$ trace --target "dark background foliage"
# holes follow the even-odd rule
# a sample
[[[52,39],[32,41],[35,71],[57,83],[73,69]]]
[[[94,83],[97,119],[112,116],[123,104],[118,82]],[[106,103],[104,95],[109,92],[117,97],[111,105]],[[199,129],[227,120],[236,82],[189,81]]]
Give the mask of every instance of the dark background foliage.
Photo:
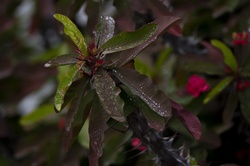
[[[61,142],[65,113],[55,114],[53,110],[53,99],[60,76],[65,73],[68,67],[52,68],[44,68],[44,64],[50,59],[61,54],[74,51],[73,44],[61,32],[58,24],[53,17],[53,13],[62,13],[72,19],[87,38],[88,43],[92,42],[93,30],[98,20],[99,15],[109,15],[115,18],[116,24],[116,32],[136,29],[160,16],[167,15],[177,16],[181,18],[180,25],[175,27],[143,52],[136,62],[136,70],[151,77],[161,90],[193,112],[197,114],[203,126],[203,135],[200,141],[194,141],[176,119],[171,119],[167,126],[170,134],[176,133],[180,141],[186,141],[188,146],[191,150],[191,154],[200,165],[219,165],[229,163],[233,163],[244,166],[250,165],[250,141],[249,124],[238,110],[241,106],[236,105],[236,110],[228,123],[224,123],[222,117],[230,90],[228,87],[210,102],[204,105],[202,101],[206,94],[194,99],[185,92],[185,85],[190,75],[199,71],[206,71],[209,67],[202,68],[194,69],[192,64],[184,66],[195,60],[202,62],[208,59],[215,64],[211,69],[221,69],[222,54],[208,43],[212,39],[218,39],[231,47],[231,34],[236,31],[249,31],[250,2],[246,0],[210,0],[205,2],[196,0],[187,1],[181,0],[122,0],[77,0],[73,1],[63,0],[17,0],[13,1],[7,0],[0,0],[0,165],[87,165],[87,158],[86,137],[83,132],[67,154],[63,153]],[[131,149],[130,140],[119,138],[131,136],[111,128],[105,139],[104,155],[101,161],[104,165],[152,165],[147,159],[147,154],[138,155],[141,151]],[[221,75],[211,75],[206,79],[212,86],[216,84]],[[122,148],[115,147],[122,144]]]

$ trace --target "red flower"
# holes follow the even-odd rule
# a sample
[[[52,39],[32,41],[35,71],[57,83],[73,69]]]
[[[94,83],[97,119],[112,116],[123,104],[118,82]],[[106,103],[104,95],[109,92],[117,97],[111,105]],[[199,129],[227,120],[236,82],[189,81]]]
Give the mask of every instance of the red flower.
[[[209,85],[204,78],[202,78],[197,75],[192,75],[189,79],[185,87],[186,91],[194,97],[198,97],[199,96],[201,92],[205,92],[205,91],[209,90]]]
[[[236,45],[247,45],[248,43],[249,36],[246,32],[238,33],[236,33],[236,32],[232,34],[233,42],[234,47]]]
[[[243,81],[237,82],[237,88],[240,92],[241,91],[249,87],[249,82],[244,80]]]
[[[141,142],[139,138],[133,138],[131,144],[131,145],[141,151],[143,151],[147,149],[147,147],[143,145],[141,145]]]

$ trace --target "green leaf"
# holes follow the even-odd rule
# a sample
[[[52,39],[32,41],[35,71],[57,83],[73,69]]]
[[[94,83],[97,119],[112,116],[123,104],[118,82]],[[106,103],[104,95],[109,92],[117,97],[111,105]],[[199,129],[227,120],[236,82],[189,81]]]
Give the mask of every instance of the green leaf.
[[[82,53],[85,57],[86,56],[88,55],[87,48],[87,44],[86,44],[83,36],[79,29],[77,27],[68,17],[61,14],[54,14],[54,18],[60,22],[64,25],[64,33],[70,37],[71,39]]]
[[[157,31],[148,39],[141,44],[134,48],[129,49],[118,53],[105,55],[107,56],[106,57],[109,61],[108,67],[109,66],[113,66],[118,67],[122,66],[133,59],[144,49],[150,44],[155,41],[158,37],[160,35],[164,32],[166,31],[179,21],[179,18],[170,16],[163,16],[158,18],[151,23],[159,25],[158,26]]]
[[[135,57],[134,64],[136,71],[137,71],[142,74],[145,75],[149,76],[151,79],[153,75],[153,72],[149,65],[146,63],[136,58]]]
[[[87,119],[80,131],[77,137],[77,140],[84,148],[89,149],[89,140],[90,142],[89,138],[89,134],[88,132],[89,126],[89,120]]]
[[[30,113],[24,116],[20,119],[19,123],[24,126],[29,125],[33,125],[39,122],[44,119],[50,115],[53,115],[54,114],[54,110],[53,105],[49,105],[49,104],[47,105],[43,105],[39,107]]]
[[[228,47],[223,43],[219,41],[214,39],[215,40],[211,40],[211,44],[216,47],[221,51],[222,51],[222,52],[224,56],[224,63],[235,73],[237,73],[238,67],[238,65],[234,55],[229,47]]]
[[[106,70],[100,68],[96,74],[94,76],[94,86],[95,88],[101,103],[104,109],[111,117],[120,122],[124,122],[125,120],[124,116],[123,115],[123,108],[124,104],[123,100],[119,97],[119,95],[121,91],[116,85],[115,83]]]
[[[123,68],[114,68],[113,70],[112,68],[112,73],[125,85],[132,91],[132,93],[140,97],[152,110],[158,114],[163,117],[170,117],[171,115],[171,106],[169,101],[166,95],[162,92],[158,90],[156,85],[154,84],[153,83],[151,79],[146,76],[142,75],[136,71],[131,69]]]
[[[157,74],[162,70],[162,66],[164,65],[171,54],[173,50],[173,48],[169,47],[168,48],[163,50],[159,55],[156,62],[155,67],[154,73]]]
[[[79,64],[77,64],[73,66],[68,72],[59,84],[57,90],[54,101],[54,104],[57,111],[61,111],[63,103],[64,103],[64,97],[67,91],[71,85],[72,83],[76,78],[78,72],[81,68],[83,64],[77,65]]]
[[[77,59],[77,55],[79,54],[66,54],[64,55],[63,55],[56,57],[49,61],[43,66],[48,67],[50,67],[59,66],[73,64],[75,64],[80,61]]]
[[[124,99],[126,103],[125,108],[129,108],[126,105],[132,106],[134,108],[133,110],[139,109],[143,114],[146,119],[147,119],[148,125],[158,131],[162,131],[165,127],[166,121],[168,119],[164,118],[156,113],[141,99],[137,96],[132,93],[129,88],[123,85],[120,85],[123,91],[127,94],[125,97],[127,99]]]
[[[97,95],[95,95],[93,103],[93,105],[90,117],[89,127],[90,145],[90,155],[95,155],[99,157],[102,155],[102,146],[104,137],[104,133],[108,128],[107,124],[106,124],[110,117],[106,111],[103,108]]]
[[[103,54],[105,54],[112,53],[129,49],[133,48],[141,44],[146,41],[152,36],[154,35],[157,30],[158,26],[158,25],[154,23],[149,23],[151,24],[148,24],[136,31],[132,32],[122,32],[116,36],[115,36],[110,39],[99,48],[98,51],[99,53],[103,52]]]
[[[232,82],[233,78],[234,77],[228,76],[230,77],[227,77],[222,80],[208,93],[203,102],[205,104],[206,104],[210,101],[217,95],[227,87],[227,85],[228,85]]]
[[[93,32],[95,36],[95,43],[97,48],[99,48],[101,46],[108,40],[113,36],[115,27],[115,22],[113,18],[109,16],[100,16],[99,21],[95,28],[94,32]]]
[[[241,112],[247,121],[249,124],[250,122],[250,104],[249,100],[250,96],[250,89],[248,86],[248,88],[238,92],[240,102]]]

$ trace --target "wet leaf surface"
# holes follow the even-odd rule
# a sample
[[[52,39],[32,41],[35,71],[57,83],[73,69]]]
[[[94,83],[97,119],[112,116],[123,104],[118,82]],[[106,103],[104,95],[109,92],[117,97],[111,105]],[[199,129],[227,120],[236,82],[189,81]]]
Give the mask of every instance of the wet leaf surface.
[[[83,65],[79,65],[77,64],[71,68],[60,83],[59,83],[55,97],[54,102],[55,107],[57,111],[61,111],[64,101],[64,97],[67,92],[67,91],[73,82],[75,80],[78,73],[82,66]]]
[[[144,116],[147,120],[148,124],[151,128],[153,128],[158,131],[163,131],[164,128],[166,123],[167,119],[162,117],[156,113],[141,99],[137,96],[133,94],[132,93],[129,89],[129,88],[123,85],[120,85],[122,89],[126,94],[124,94],[125,105],[124,109],[129,109],[124,111],[128,112],[127,111],[131,113],[132,112],[138,109],[142,112]]]
[[[99,71],[95,74],[94,79],[94,86],[96,90],[98,96],[100,100],[100,102],[104,109],[110,116],[116,120],[121,122],[125,121],[125,119],[123,115],[123,108],[124,104],[123,100],[119,97],[119,95],[121,91],[116,85],[112,78],[110,77],[108,72],[107,71],[103,69],[99,69]]]
[[[100,16],[99,21],[95,28],[95,31],[93,32],[95,36],[95,43],[97,48],[98,48],[103,45],[106,41],[113,37],[115,26],[115,22],[113,18],[109,16]]]
[[[131,69],[121,68],[116,68],[118,69],[113,69],[112,72],[120,81],[130,89],[132,93],[140,97],[152,110],[158,114],[163,117],[170,117],[171,115],[171,106],[169,101],[165,94],[157,89],[157,86],[146,76],[142,75],[136,71]]]
[[[115,36],[110,39],[99,48],[98,51],[99,53],[102,52],[105,54],[117,52],[133,48],[143,43],[152,37],[155,33],[157,31],[158,25],[154,23],[150,23],[139,29],[135,31],[129,32],[122,32],[119,34]]]
[[[155,32],[153,36],[152,36],[147,40],[138,46],[134,48],[127,50],[124,51],[120,53],[107,55],[106,58],[110,60],[112,62],[108,65],[120,67],[121,66],[122,66],[128,62],[133,59],[144,49],[150,44],[156,40],[158,36],[165,32],[166,31],[179,21],[179,18],[170,16],[164,16],[160,17],[151,23],[154,23],[158,25],[157,31]]]
[[[54,14],[54,18],[61,22],[64,26],[64,32],[67,36],[68,35],[78,48],[83,54],[85,56],[89,55],[88,54],[87,49],[87,44],[85,42],[84,38],[82,34],[77,27],[68,17],[61,14]]]
[[[72,64],[76,64],[79,60],[77,59],[78,55],[79,54],[64,54],[66,55],[62,55],[52,59],[45,64],[44,66],[47,67],[52,67],[66,65]]]

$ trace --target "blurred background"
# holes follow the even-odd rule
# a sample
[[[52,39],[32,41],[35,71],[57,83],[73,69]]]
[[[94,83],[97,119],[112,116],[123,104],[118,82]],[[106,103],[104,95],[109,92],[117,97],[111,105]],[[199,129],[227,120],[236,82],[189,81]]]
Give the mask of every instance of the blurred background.
[[[202,103],[203,96],[195,98],[185,92],[185,86],[191,73],[199,72],[200,68],[193,69],[192,67],[183,65],[189,63],[188,59],[207,58],[220,68],[222,56],[220,52],[209,44],[210,39],[219,39],[232,48],[232,32],[250,32],[250,0],[210,0],[206,1],[192,0],[188,1],[180,0],[89,0],[0,0],[0,166],[11,166],[70,165],[88,165],[87,155],[88,151],[88,134],[86,124],[83,128],[77,140],[67,154],[63,153],[61,144],[64,122],[65,110],[58,114],[53,111],[53,100],[60,77],[67,71],[68,67],[50,68],[44,68],[44,64],[50,59],[59,55],[74,52],[74,47],[68,38],[63,35],[61,26],[53,17],[53,13],[60,13],[68,16],[77,25],[84,35],[88,43],[93,42],[93,30],[100,15],[110,15],[116,20],[116,33],[136,29],[160,16],[167,15],[181,17],[181,22],[169,31],[163,34],[161,38],[139,56],[135,62],[136,69],[152,78],[159,88],[171,98],[184,105],[201,119],[203,129],[203,138],[199,141],[195,141],[175,119],[169,122],[169,130],[181,136],[181,140],[185,140],[190,148],[192,158],[197,165],[207,165],[216,166],[231,163],[243,166],[250,166],[250,135],[249,124],[239,112],[234,113],[228,123],[223,122],[222,116],[226,101],[227,92],[221,94],[211,102],[206,105]],[[101,159],[101,165],[154,165],[148,155],[135,148],[131,145],[131,133],[127,134],[110,129],[105,140],[103,157]],[[212,85],[216,83],[215,79],[221,76],[213,75],[208,78],[208,82]]]

